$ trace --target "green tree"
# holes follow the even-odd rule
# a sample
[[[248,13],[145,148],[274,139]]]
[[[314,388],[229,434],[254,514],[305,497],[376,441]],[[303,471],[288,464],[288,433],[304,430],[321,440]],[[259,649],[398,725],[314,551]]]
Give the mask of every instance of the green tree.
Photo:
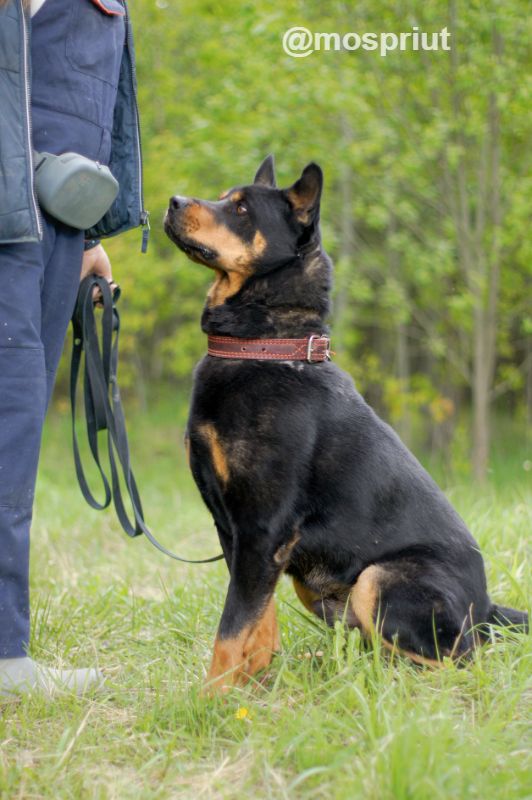
[[[306,162],[316,159],[324,168],[326,180],[322,216],[324,243],[336,263],[333,326],[338,361],[353,372],[361,388],[407,439],[419,433],[420,423],[437,448],[448,445],[460,411],[472,407],[474,474],[484,476],[489,449],[491,407],[502,398],[517,412],[526,400],[532,417],[532,315],[530,309],[531,252],[524,236],[530,214],[527,155],[529,82],[526,77],[526,4],[521,0],[461,4],[414,0],[319,3],[315,0],[290,0],[281,7],[266,0],[225,4],[208,0],[133,0],[132,11],[137,32],[138,71],[144,139],[146,202],[151,211],[152,237],[147,256],[138,255],[139,236],[137,231],[108,243],[123,290],[123,381],[135,382],[141,401],[149,394],[148,386],[188,386],[193,365],[206,349],[198,318],[211,275],[185,258],[163,234],[162,218],[172,193],[215,198],[224,188],[251,180],[259,161],[269,152],[276,154],[281,185],[291,184]],[[450,29],[452,51],[410,52],[321,52],[297,60],[282,51],[282,33],[297,24],[315,31],[370,32]]]

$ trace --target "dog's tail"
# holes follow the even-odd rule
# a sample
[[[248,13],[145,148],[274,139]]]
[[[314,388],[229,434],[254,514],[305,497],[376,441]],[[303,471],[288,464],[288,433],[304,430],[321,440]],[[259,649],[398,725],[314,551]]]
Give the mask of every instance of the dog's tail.
[[[488,625],[495,625],[505,627],[510,627],[519,632],[528,633],[529,629],[529,617],[527,612],[521,611],[508,607],[492,604],[487,621]]]

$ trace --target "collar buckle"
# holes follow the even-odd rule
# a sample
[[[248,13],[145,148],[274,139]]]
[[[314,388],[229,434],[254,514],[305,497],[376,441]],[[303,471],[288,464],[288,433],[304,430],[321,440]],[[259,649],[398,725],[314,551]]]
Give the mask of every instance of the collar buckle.
[[[320,362],[324,361],[331,360],[330,338],[324,335],[318,334],[311,334],[308,340],[306,361],[310,363]],[[323,343],[325,344],[325,349],[322,349]]]

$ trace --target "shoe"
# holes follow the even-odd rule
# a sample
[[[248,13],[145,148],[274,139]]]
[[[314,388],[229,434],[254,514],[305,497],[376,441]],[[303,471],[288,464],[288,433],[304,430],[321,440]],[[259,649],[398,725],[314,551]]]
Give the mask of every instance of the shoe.
[[[37,692],[49,698],[63,692],[82,695],[87,692],[101,689],[104,682],[104,677],[100,671],[95,668],[62,670],[55,669],[38,663],[28,657],[8,659],[0,659],[0,699],[12,699]]]

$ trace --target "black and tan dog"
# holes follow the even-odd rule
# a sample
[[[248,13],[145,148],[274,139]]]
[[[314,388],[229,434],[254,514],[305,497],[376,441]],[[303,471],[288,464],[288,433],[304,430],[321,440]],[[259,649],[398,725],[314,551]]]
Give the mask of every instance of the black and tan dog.
[[[330,624],[339,617],[369,636],[378,626],[384,643],[422,663],[440,663],[443,657],[462,657],[484,637],[489,623],[527,627],[527,614],[492,604],[487,593],[484,566],[478,545],[445,496],[389,426],[379,419],[356,390],[351,378],[328,360],[325,320],[329,310],[331,263],[321,246],[318,218],[323,174],[316,164],[308,164],[297,182],[286,190],[277,189],[271,156],[259,168],[254,183],[225,192],[216,203],[177,196],[171,199],[165,222],[166,233],[192,260],[214,269],[215,277],[202,317],[202,330],[211,336],[209,351],[197,367],[188,430],[191,469],[202,495],[213,516],[230,573],[229,587],[215,645],[208,682],[216,689],[238,682],[266,667],[280,645],[273,598],[276,584],[283,571],[292,576],[296,592],[305,607]]]

